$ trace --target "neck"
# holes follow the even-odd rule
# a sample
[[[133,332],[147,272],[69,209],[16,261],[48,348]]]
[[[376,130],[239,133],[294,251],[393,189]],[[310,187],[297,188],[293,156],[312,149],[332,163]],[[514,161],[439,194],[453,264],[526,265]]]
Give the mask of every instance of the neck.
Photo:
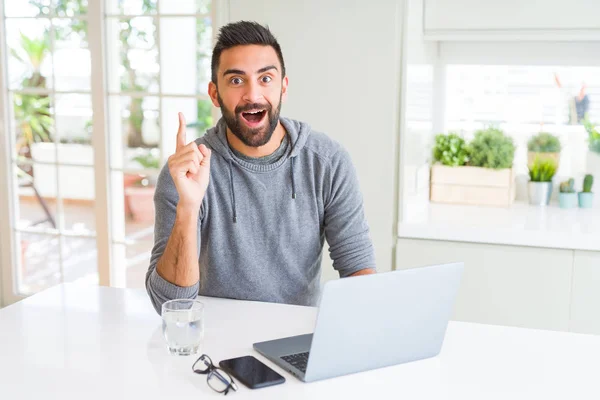
[[[285,129],[279,121],[268,143],[262,146],[256,147],[247,146],[227,128],[227,139],[230,146],[237,151],[249,157],[257,158],[267,156],[275,152],[279,147],[285,135]]]

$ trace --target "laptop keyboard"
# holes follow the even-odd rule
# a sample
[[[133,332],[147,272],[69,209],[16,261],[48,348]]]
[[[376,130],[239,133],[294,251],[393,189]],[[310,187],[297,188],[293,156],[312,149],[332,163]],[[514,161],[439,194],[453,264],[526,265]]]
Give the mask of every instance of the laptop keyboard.
[[[282,359],[304,373],[306,372],[307,363],[308,363],[309,352],[299,353],[280,357]]]

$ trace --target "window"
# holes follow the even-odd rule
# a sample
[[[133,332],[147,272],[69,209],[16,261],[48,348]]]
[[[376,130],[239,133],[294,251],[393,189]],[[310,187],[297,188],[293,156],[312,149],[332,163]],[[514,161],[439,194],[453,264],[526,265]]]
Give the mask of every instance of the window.
[[[103,5],[87,0],[24,0],[4,2],[2,23],[5,52],[0,68],[7,80],[0,96],[8,111],[6,128],[8,146],[0,149],[11,164],[13,185],[2,195],[12,207],[14,219],[0,222],[3,244],[12,242],[18,255],[10,271],[11,282],[5,283],[7,302],[64,281],[100,282],[99,276],[110,276],[110,285],[142,287],[153,243],[153,195],[157,174],[175,148],[178,111],[184,112],[188,123],[188,140],[201,135],[213,124],[213,108],[206,91],[210,76],[210,58],[213,41],[213,13],[210,0],[104,0]],[[95,180],[97,176],[106,177],[108,182],[109,223],[99,210]],[[107,140],[106,158],[98,157],[93,138]],[[94,116],[107,121],[104,132],[93,132]],[[107,108],[94,111],[91,99],[103,96]],[[100,253],[111,253],[110,266],[97,263]],[[92,83],[101,79],[107,83],[101,94]],[[99,72],[92,73],[92,65],[103,65]],[[105,32],[101,36],[93,26],[101,26]],[[104,52],[90,51],[94,44]],[[102,165],[95,163],[97,159],[109,160]]]
[[[578,176],[585,173],[586,166],[582,161],[587,151],[587,133],[582,123],[584,117],[596,122],[600,121],[600,67],[529,66],[509,65],[461,65],[453,64],[446,66],[446,102],[445,121],[446,131],[460,131],[467,137],[471,137],[474,131],[490,124],[498,125],[514,138],[517,148],[515,156],[515,167],[518,173],[526,174],[527,140],[537,132],[546,131],[557,135],[561,140],[563,148],[558,176]]]

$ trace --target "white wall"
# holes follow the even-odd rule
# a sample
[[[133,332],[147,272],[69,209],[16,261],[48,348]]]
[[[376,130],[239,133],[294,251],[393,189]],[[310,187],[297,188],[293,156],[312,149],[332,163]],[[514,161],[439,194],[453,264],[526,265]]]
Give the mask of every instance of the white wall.
[[[394,243],[394,196],[396,184],[395,155],[398,130],[400,55],[400,37],[402,0],[353,1],[341,0],[322,1],[318,0],[292,1],[270,0],[249,1],[243,0],[229,0],[229,21],[252,20],[268,25],[281,44],[289,79],[288,102],[282,107],[282,115],[306,121],[315,129],[322,131],[339,141],[348,149],[356,166],[365,202],[366,215],[371,228],[379,270],[390,270],[392,266],[392,250]],[[331,268],[325,268],[325,278],[336,277]]]
[[[425,0],[425,36],[431,40],[504,40],[508,38],[519,40],[529,39],[546,41],[563,40],[598,40],[600,36],[600,23],[597,16],[600,11],[600,3],[594,0],[525,0]]]
[[[1,262],[2,258],[2,255],[0,251],[0,308],[2,308],[4,306],[3,293],[2,272],[5,267],[6,266],[3,266]],[[1,241],[1,237],[0,239]]]

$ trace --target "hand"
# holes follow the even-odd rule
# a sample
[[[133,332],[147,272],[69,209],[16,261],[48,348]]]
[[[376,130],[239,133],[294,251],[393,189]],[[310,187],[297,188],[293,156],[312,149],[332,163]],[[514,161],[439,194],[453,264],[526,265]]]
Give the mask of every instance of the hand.
[[[199,209],[209,183],[211,151],[203,143],[198,147],[194,141],[186,145],[186,139],[185,120],[182,113],[179,113],[179,128],[177,134],[177,139],[176,152],[168,158],[168,163],[169,171],[175,184],[179,197],[178,207],[184,207],[184,208],[197,211]]]

